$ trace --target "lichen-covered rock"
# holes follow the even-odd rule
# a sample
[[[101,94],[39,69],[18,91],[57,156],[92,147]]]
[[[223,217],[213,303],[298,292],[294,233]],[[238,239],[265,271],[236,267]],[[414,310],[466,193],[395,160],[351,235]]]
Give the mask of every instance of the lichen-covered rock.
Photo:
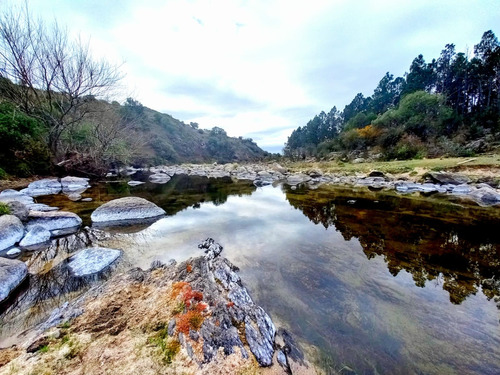
[[[39,247],[41,245],[46,244],[50,240],[51,236],[51,232],[45,227],[41,225],[33,225],[28,232],[20,242],[18,245],[29,250],[30,249]]]
[[[68,234],[77,230],[80,226],[82,222],[81,218],[76,214],[71,212],[59,211],[47,212],[31,211],[27,225],[27,229],[30,230],[34,227],[40,225],[50,231],[54,235]]]
[[[27,275],[27,267],[24,262],[17,260],[8,259],[0,257],[0,302],[6,299],[15,288],[20,285]]]
[[[69,269],[74,276],[81,277],[98,273],[103,270],[114,262],[121,256],[122,252],[121,250],[98,247],[94,247],[90,248],[84,249],[69,258],[68,265]]]
[[[22,223],[19,218],[13,215],[2,215],[0,218],[0,251],[8,248],[15,245],[19,241],[21,240],[24,234],[24,227]]]
[[[157,205],[142,198],[136,197],[126,197],[113,200],[106,203],[99,207],[92,213],[91,218],[92,222],[97,223],[127,223],[127,221],[133,221],[143,219],[159,218],[165,214],[165,211]]]

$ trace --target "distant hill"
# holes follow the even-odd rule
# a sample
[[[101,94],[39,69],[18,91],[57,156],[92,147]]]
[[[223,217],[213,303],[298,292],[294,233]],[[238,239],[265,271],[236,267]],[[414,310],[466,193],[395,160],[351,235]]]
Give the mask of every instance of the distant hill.
[[[230,162],[255,161],[270,156],[268,152],[264,151],[250,138],[236,137],[228,137],[226,132],[222,128],[216,127],[209,129],[200,129],[196,123],[187,124],[167,114],[161,113],[146,107],[131,99],[127,99],[124,105],[117,105],[116,101],[112,104],[115,111],[119,111],[133,131],[137,132],[142,137],[142,144],[138,153],[133,159],[131,163],[142,164],[180,163],[187,162],[197,163],[210,162],[217,162],[221,163]]]

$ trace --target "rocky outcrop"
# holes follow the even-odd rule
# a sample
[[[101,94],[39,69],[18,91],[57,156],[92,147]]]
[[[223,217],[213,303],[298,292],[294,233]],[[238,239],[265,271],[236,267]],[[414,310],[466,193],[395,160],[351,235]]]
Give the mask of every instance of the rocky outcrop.
[[[19,218],[13,215],[2,215],[0,218],[0,251],[8,248],[13,246],[23,238],[24,232],[24,227],[22,223]]]
[[[0,257],[0,302],[6,299],[15,288],[20,285],[27,275],[27,267],[24,262],[17,260],[13,260]]]
[[[61,211],[45,212],[31,211],[29,217],[26,227],[30,232],[34,226],[41,226],[51,232],[51,234],[56,236],[75,232],[80,226],[82,222],[81,218],[76,213]]]
[[[102,224],[108,224],[116,225],[125,224],[146,219],[155,219],[165,215],[165,211],[153,203],[138,197],[126,197],[113,200],[97,208],[91,215],[91,219],[93,223]]]
[[[68,266],[73,276],[81,277],[99,273],[114,262],[121,256],[122,252],[121,250],[98,247],[85,248],[69,258],[68,262]]]

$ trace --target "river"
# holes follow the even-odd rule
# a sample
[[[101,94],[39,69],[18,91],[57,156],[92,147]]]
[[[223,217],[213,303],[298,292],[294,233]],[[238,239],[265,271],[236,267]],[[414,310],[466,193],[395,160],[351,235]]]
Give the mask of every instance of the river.
[[[296,188],[280,185],[257,188],[250,182],[198,177],[176,176],[165,185],[145,184],[133,188],[124,183],[100,183],[83,194],[93,198],[93,202],[71,202],[63,195],[40,197],[38,201],[78,213],[86,225],[90,225],[90,213],[105,201],[127,195],[142,196],[167,210],[167,216],[146,228],[133,227],[115,231],[103,243],[122,249],[125,253],[119,264],[103,276],[82,282],[75,280],[66,287],[54,288],[53,284],[66,276],[50,271],[55,264],[63,261],[75,248],[75,241],[58,240],[47,250],[22,256],[36,275],[26,288],[39,295],[22,302],[23,294],[2,316],[1,336],[4,342],[17,331],[41,321],[54,308],[82,293],[91,284],[107,278],[113,273],[133,267],[147,268],[153,260],[181,260],[202,254],[196,244],[210,236],[224,246],[223,255],[240,268],[240,275],[255,301],[267,310],[277,325],[285,327],[301,342],[303,347],[327,373],[388,374],[498,374],[500,367],[500,312],[496,304],[500,295],[500,209],[471,206],[432,197],[396,195],[392,193],[342,187]]]

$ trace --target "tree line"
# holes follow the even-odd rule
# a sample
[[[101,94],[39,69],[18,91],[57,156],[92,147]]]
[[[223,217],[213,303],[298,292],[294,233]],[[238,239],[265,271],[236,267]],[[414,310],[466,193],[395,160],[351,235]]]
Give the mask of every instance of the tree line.
[[[457,52],[454,44],[447,44],[438,58],[427,62],[421,54],[414,59],[404,77],[395,77],[388,72],[382,78],[371,96],[366,97],[360,92],[341,112],[334,106],[328,113],[322,112],[305,125],[293,131],[285,145],[284,152],[285,156],[296,158],[311,156],[323,157],[332,152],[344,152],[359,151],[376,153],[387,159],[402,159],[427,156],[431,157],[443,155],[459,156],[481,151],[472,141],[482,139],[491,142],[497,140],[500,127],[500,44],[492,30],[484,33],[479,43],[475,45],[472,56],[464,52]]]

